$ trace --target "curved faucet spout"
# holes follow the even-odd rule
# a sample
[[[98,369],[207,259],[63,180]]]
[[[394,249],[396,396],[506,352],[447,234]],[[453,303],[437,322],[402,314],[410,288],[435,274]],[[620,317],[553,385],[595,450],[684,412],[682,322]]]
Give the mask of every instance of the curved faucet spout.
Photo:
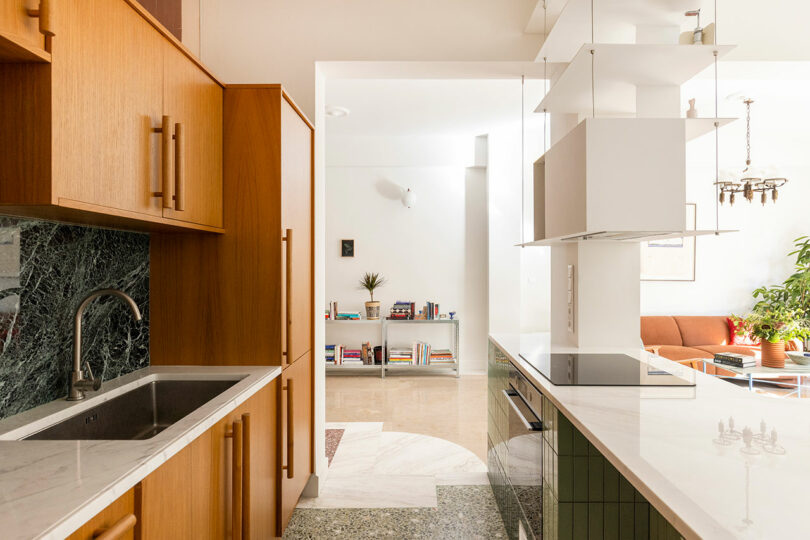
[[[84,399],[84,391],[89,389],[98,390],[101,384],[101,379],[96,379],[92,374],[88,364],[87,369],[89,378],[85,378],[82,368],[81,338],[82,334],[82,316],[87,306],[95,299],[102,296],[116,296],[127,304],[131,310],[136,321],[141,321],[142,317],[138,306],[130,296],[118,289],[101,289],[88,294],[79,305],[76,312],[74,322],[74,347],[73,366],[67,400],[72,401]]]

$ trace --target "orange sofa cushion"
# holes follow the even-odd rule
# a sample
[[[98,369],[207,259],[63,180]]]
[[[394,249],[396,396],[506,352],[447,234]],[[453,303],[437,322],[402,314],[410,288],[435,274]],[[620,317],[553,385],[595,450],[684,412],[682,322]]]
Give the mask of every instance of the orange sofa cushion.
[[[641,336],[644,346],[661,345],[679,346],[683,345],[680,331],[674,317],[670,316],[641,316]]]
[[[707,352],[698,348],[693,348],[680,346],[666,345],[660,345],[662,346],[648,347],[646,348],[652,352],[657,352],[658,355],[673,361],[677,361],[691,359],[700,359],[704,358],[709,359],[713,358],[713,354]]]
[[[727,316],[675,316],[674,319],[680,331],[683,345],[689,347],[697,347],[707,345],[727,345],[730,343]]]

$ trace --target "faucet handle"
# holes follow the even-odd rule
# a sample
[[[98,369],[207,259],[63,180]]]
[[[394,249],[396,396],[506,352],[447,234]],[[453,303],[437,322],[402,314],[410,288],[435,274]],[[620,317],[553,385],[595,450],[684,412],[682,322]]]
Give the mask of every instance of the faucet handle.
[[[92,383],[92,387],[94,391],[98,391],[100,389],[102,382],[100,378],[99,379],[95,378],[91,368],[89,362],[85,360],[83,366],[83,367],[86,372],[87,376],[87,380]]]

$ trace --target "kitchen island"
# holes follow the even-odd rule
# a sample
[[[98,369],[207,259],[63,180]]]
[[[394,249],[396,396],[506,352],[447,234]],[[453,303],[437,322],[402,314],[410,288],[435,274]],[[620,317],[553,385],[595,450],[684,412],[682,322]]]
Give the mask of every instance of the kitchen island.
[[[810,404],[800,400],[781,400],[753,394],[732,384],[639,350],[589,350],[551,347],[549,334],[490,335],[490,343],[553,405],[654,509],[685,538],[785,538],[802,534],[807,527],[800,499],[810,476]],[[553,352],[621,353],[636,357],[645,371],[665,370],[694,380],[696,386],[674,387],[631,386],[555,386],[521,357],[521,353]],[[748,429],[753,440],[747,444]]]

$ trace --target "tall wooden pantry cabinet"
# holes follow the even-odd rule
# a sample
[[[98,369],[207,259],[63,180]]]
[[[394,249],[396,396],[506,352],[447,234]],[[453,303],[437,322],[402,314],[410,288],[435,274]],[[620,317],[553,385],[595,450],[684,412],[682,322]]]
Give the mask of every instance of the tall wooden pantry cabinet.
[[[227,85],[224,94],[224,235],[157,233],[151,236],[151,356],[153,365],[281,365],[283,369],[277,403],[279,412],[277,485],[278,533],[282,532],[314,469],[313,433],[313,155],[314,127],[280,85]]]

